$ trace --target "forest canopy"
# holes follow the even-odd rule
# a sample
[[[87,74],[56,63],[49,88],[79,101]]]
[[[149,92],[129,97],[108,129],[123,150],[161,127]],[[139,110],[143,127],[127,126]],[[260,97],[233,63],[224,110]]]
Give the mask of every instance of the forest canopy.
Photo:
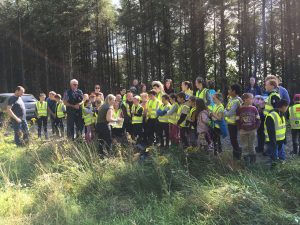
[[[116,6],[109,0],[0,0],[0,92],[12,92],[16,85],[24,85],[29,92],[36,93],[52,90],[63,91],[72,77],[77,78],[83,90],[90,91],[95,83],[101,83],[105,92],[117,91],[122,87],[127,87],[135,77],[144,83],[171,78],[177,83],[183,80],[193,80],[198,76],[215,80],[218,88],[224,90],[229,83],[238,82],[243,86],[247,85],[250,77],[255,76],[260,81],[269,74],[276,74],[280,76],[284,85],[294,94],[300,83],[299,75],[300,67],[300,1],[296,0],[120,0],[120,4]]]

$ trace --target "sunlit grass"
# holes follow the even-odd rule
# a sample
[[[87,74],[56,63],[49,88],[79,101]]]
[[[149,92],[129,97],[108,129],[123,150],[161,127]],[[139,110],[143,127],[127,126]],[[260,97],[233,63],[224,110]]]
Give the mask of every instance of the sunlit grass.
[[[201,152],[193,153],[187,156],[180,148],[162,152],[156,149],[151,149],[152,157],[142,162],[133,160],[133,149],[129,146],[122,150],[124,156],[101,159],[98,154],[96,145],[89,146],[82,142],[72,143],[62,139],[48,142],[36,141],[27,148],[15,148],[11,135],[0,140],[0,224],[133,224],[263,224],[280,224],[287,225],[300,223],[300,159],[295,159],[271,171],[265,165],[258,165],[250,169],[244,169],[242,165],[231,160],[230,154],[224,153],[219,159]]]

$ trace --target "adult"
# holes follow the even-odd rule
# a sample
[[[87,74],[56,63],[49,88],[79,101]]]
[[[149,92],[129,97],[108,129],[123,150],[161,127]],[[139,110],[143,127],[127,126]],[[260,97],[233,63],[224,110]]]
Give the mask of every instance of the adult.
[[[153,89],[156,93],[156,97],[160,102],[162,101],[162,97],[165,93],[164,89],[164,85],[159,81],[153,81],[152,84],[152,91]]]
[[[83,101],[83,92],[79,89],[78,88],[78,82],[75,78],[70,81],[70,89],[66,91],[65,91],[63,99],[63,101],[66,107],[67,115],[67,134],[68,138],[74,139],[75,131],[74,125],[76,125],[76,137],[80,137],[78,136],[81,135],[83,128],[84,125],[82,117],[82,109],[81,109]]]
[[[25,105],[21,97],[25,93],[25,89],[21,86],[18,86],[15,90],[15,91],[14,95],[9,98],[8,101],[7,107],[6,109],[9,116],[11,118],[12,126],[14,130],[14,140],[16,145],[18,146],[22,146],[27,143],[28,143],[29,139],[29,131],[26,119],[26,110]],[[22,142],[20,138],[21,134],[23,134],[23,140]]]
[[[139,89],[140,89],[139,85],[139,81],[136,79],[134,79],[132,83],[132,87],[131,85],[130,90],[134,95],[139,95],[140,91]]]
[[[250,78],[250,83],[248,87],[246,88],[245,93],[249,93],[253,94],[254,98],[257,95],[262,95],[262,91],[260,87],[257,85],[256,81],[257,80],[253,77]]]
[[[280,94],[278,92],[278,86],[277,80],[273,79],[268,79],[265,83],[265,89],[268,93],[268,97],[266,100],[266,102],[264,110],[264,113],[265,117],[269,113],[276,108],[276,106],[280,100],[281,98]]]
[[[141,86],[141,90],[140,94],[145,93],[147,93],[147,88],[146,84],[142,83]]]
[[[277,88],[276,88],[278,93],[279,93],[281,99],[282,99],[288,102],[289,105],[290,103],[290,97],[288,92],[287,89],[282,86],[281,87],[282,83],[281,81],[277,76],[273,75],[268,75],[265,79],[265,83],[269,80],[275,80],[277,83]]]
[[[96,95],[96,99],[98,97],[100,99],[102,100],[100,101],[104,101],[104,95],[101,91],[101,86],[98,84],[96,84],[94,88],[94,92],[92,92]]]
[[[55,135],[56,133],[55,122],[56,117],[55,113],[56,107],[56,102],[55,98],[56,92],[52,91],[50,91],[48,95],[48,97],[46,101],[47,101],[48,109],[48,113],[50,116],[51,126],[52,130],[52,134]]]
[[[169,94],[175,93],[174,89],[173,88],[173,83],[171,79],[166,79],[164,85],[164,89],[166,94],[171,95]]]
[[[204,79],[200,77],[197,77],[195,81],[195,85],[197,89],[196,93],[196,97],[204,100],[206,106],[209,106],[211,103],[211,97],[209,91],[206,87],[206,83]]]
[[[100,141],[100,152],[101,154],[105,153],[103,151],[105,147],[109,152],[111,150],[112,146],[112,138],[110,122],[111,123],[119,122],[120,118],[116,119],[114,117],[114,110],[113,105],[114,107],[116,97],[114,95],[110,94],[106,97],[104,104],[101,107],[98,113],[98,115],[96,127],[96,133],[98,134],[98,138]]]

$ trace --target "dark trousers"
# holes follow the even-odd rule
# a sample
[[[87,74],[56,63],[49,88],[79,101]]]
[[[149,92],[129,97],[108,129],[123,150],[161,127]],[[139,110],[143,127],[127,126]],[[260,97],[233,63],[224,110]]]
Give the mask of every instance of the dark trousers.
[[[293,153],[295,154],[299,153],[300,154],[300,129],[292,129],[291,131],[292,135],[293,149]]]
[[[96,132],[98,137],[99,143],[100,153],[102,154],[104,153],[104,149],[106,149],[108,152],[111,151],[112,147],[112,137],[111,128],[109,124],[103,123],[97,123],[96,126]]]
[[[81,113],[77,112],[68,112],[67,121],[67,134],[68,138],[75,140],[74,139],[75,131],[75,127],[73,126],[76,126],[76,137],[79,137],[82,133],[84,126],[84,124]]]
[[[125,121],[123,127],[125,131],[126,132],[130,134],[131,135],[133,135],[133,129],[131,121]]]
[[[115,138],[122,138],[124,134],[124,129],[122,128],[112,128],[112,137]]]
[[[157,137],[156,133],[157,135],[157,119],[148,119],[146,127],[147,137],[147,142],[148,144],[152,144],[156,141],[155,138],[155,134]]]
[[[169,125],[168,123],[164,123],[158,122],[158,132],[157,130],[159,140],[160,140],[161,147],[169,147],[170,143],[169,138]],[[166,140],[166,141],[164,140],[165,138]]]
[[[28,121],[24,120],[23,119],[21,123],[17,123],[14,119],[12,122],[12,126],[14,131],[14,140],[16,145],[19,146],[23,145],[24,144],[29,142],[29,131],[28,127],[27,122]],[[21,141],[21,135],[23,135],[23,141]]]
[[[260,125],[260,126],[257,131],[257,139],[258,143],[256,151],[259,152],[264,152],[265,139],[264,126],[264,122],[262,122]],[[263,121],[265,120],[261,120]]]
[[[181,142],[184,148],[189,146],[188,142],[188,138],[189,128],[187,127],[180,127],[180,134]]]
[[[64,129],[63,118],[56,118],[54,122],[54,130],[56,135],[59,136],[61,135],[63,138],[64,134]]]
[[[230,137],[231,144],[233,148],[233,158],[236,159],[241,159],[242,151],[243,150],[239,147],[238,138],[238,129],[236,125],[228,124],[228,129]]]
[[[222,152],[221,136],[221,130],[218,128],[214,128],[213,131],[212,140],[213,138],[214,148],[214,153],[217,154]]]
[[[52,116],[50,116],[51,125],[52,133],[54,136],[56,133],[56,128],[55,124],[56,122],[56,118],[55,118]]]
[[[37,119],[38,131],[38,137],[41,138],[41,133],[43,127],[44,133],[46,138],[48,138],[47,125],[48,117],[46,116],[42,116]]]
[[[142,143],[143,137],[143,127],[142,123],[140,124],[134,124],[132,125],[132,129],[133,137],[136,138],[137,138],[137,144],[138,144]]]

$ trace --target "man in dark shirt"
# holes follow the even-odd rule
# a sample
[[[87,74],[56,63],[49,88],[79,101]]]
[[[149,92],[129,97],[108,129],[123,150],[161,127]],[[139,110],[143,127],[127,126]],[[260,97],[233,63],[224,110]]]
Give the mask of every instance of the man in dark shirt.
[[[67,115],[67,134],[68,138],[75,140],[74,139],[75,130],[74,125],[76,125],[76,137],[78,137],[81,135],[83,128],[84,125],[82,117],[82,110],[81,106],[83,102],[83,92],[79,89],[78,88],[78,80],[74,79],[70,81],[70,89],[66,91],[65,91],[63,99],[63,101],[66,107]]]
[[[26,112],[25,105],[21,97],[24,94],[25,90],[22,86],[18,86],[15,91],[15,94],[8,99],[7,112],[12,122],[12,126],[14,130],[14,139],[17,146],[22,146],[27,143],[28,143],[29,139],[29,133],[28,126],[26,120]],[[20,137],[23,132],[23,141],[20,140]]]
[[[254,98],[257,95],[262,95],[262,93],[261,88],[257,85],[256,80],[254,77],[251,77],[250,80],[250,84],[248,88],[246,88],[245,93],[249,93],[253,94]]]
[[[48,107],[48,115],[50,115],[50,116],[52,131],[53,136],[55,133],[55,122],[56,114],[55,116],[56,104],[55,97],[56,93],[54,91],[50,91],[48,97],[46,101],[47,101]]]

